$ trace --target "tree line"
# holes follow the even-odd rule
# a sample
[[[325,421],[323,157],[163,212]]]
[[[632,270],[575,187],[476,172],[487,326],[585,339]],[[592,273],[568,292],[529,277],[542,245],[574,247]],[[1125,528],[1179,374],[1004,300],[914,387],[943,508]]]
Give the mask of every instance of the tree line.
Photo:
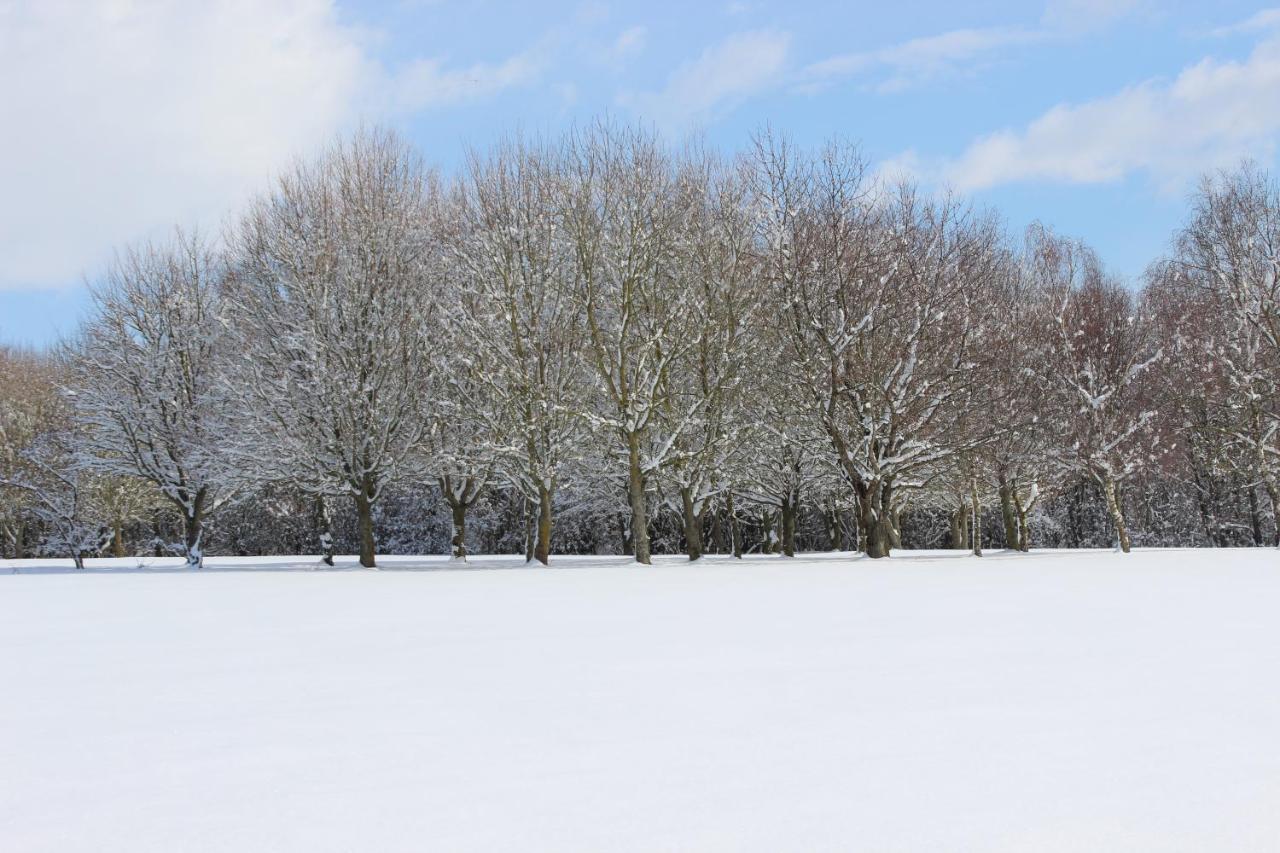
[[[794,554],[801,545],[859,550],[874,558],[913,543],[967,548],[1116,543],[1231,545],[1276,542],[1280,495],[1280,185],[1255,165],[1204,177],[1169,248],[1134,289],[1109,272],[1091,247],[1037,224],[1015,238],[993,211],[874,174],[855,147],[838,141],[811,151],[768,129],[730,156],[693,143],[675,149],[643,128],[600,122],[548,139],[511,138],[469,156],[459,174],[445,178],[393,131],[364,128],[288,169],[214,240],[189,232],[125,248],[92,286],[92,309],[76,334],[48,353],[0,349],[0,548],[10,555],[179,552],[195,567],[208,549],[319,552],[327,562],[347,547],[373,568],[381,531],[395,530],[392,547],[419,547],[444,510],[450,554],[464,560],[474,540],[547,564],[554,549],[628,552],[644,564],[658,551]]]

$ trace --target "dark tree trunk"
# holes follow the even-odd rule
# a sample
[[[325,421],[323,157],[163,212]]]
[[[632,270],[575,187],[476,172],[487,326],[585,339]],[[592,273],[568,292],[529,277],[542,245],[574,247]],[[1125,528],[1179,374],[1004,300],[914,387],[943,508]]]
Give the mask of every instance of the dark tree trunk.
[[[544,565],[549,565],[550,546],[552,530],[552,491],[540,483],[539,488],[539,501],[537,523],[536,529],[537,533],[533,554],[534,558]]]
[[[1012,550],[1017,550],[1019,544],[1017,514],[1014,504],[1013,494],[1015,487],[1006,482],[1002,474],[999,486],[999,497],[1005,537],[1005,548]]]
[[[112,526],[111,552],[113,557],[122,558],[126,556],[123,538],[122,525],[120,521],[116,520]]]
[[[831,505],[826,513],[826,519],[828,530],[828,538],[831,551],[844,551],[844,534],[841,516],[838,506]]]
[[[703,557],[703,538],[702,533],[704,513],[699,511],[694,500],[691,488],[683,486],[680,490],[682,509],[682,517],[688,557],[690,561],[695,561]]]
[[[314,513],[321,559],[328,566],[334,566],[335,545],[332,533],[332,525],[331,514],[328,502],[322,494],[315,497]]]
[[[1275,480],[1269,477],[1264,484],[1271,504],[1273,524],[1274,528],[1273,533],[1273,543],[1276,547],[1280,547],[1280,487],[1277,487]]]
[[[959,550],[968,550],[967,528],[968,520],[968,511],[966,503],[961,502],[959,506],[949,514],[950,529],[949,548]]]
[[[630,516],[621,512],[618,516],[618,526],[621,545],[623,555],[630,556],[634,554],[633,540],[631,535],[628,521]]]
[[[1255,547],[1261,546],[1263,542],[1262,520],[1259,503],[1257,497],[1257,489],[1250,485],[1246,490],[1249,509],[1252,542]]]
[[[972,554],[979,557],[983,556],[982,547],[982,536],[981,525],[982,519],[977,476],[970,479],[970,497],[972,516],[971,532]]]
[[[762,533],[761,550],[762,554],[770,555],[775,552],[777,543],[777,536],[775,528],[776,522],[776,514],[767,510],[761,509],[761,520],[760,524]]]
[[[725,520],[723,511],[718,510],[713,513],[712,520],[711,530],[713,546],[716,554],[723,554],[727,552],[725,533]]]
[[[536,518],[532,502],[526,497],[523,502],[523,515],[522,520],[524,527],[524,546],[526,562],[533,562],[536,549]]]
[[[650,545],[647,527],[647,513],[644,476],[640,461],[639,435],[635,433],[628,433],[629,474],[628,481],[628,499],[631,512],[631,537],[636,563],[651,564]]]
[[[465,542],[466,536],[466,516],[468,505],[466,501],[450,498],[446,499],[450,506],[452,522],[451,559],[465,561],[467,557],[467,551]]]
[[[201,568],[203,563],[202,541],[203,525],[203,513],[206,490],[200,489],[187,507],[183,517],[184,549],[187,568]]]
[[[859,507],[859,530],[864,552],[867,556],[876,559],[889,557],[892,539],[891,530],[892,525],[881,503],[881,489],[879,484],[866,484],[857,487]]]
[[[726,494],[726,505],[725,510],[728,517],[731,551],[734,559],[743,559],[743,543],[740,523],[735,508],[732,490]]]
[[[451,510],[452,529],[451,548],[451,559],[465,561],[468,555],[466,543],[466,516],[469,509],[478,499],[484,479],[469,475],[461,477],[446,474],[440,477],[439,482],[441,492]]]
[[[367,488],[362,488],[356,495],[355,499],[356,503],[359,539],[359,561],[361,566],[365,568],[376,568],[376,543],[374,531],[372,512],[372,501]]]
[[[799,497],[794,491],[783,499],[781,507],[781,550],[783,555],[787,557],[794,557],[796,552],[795,540],[796,536],[796,518],[798,509]]]

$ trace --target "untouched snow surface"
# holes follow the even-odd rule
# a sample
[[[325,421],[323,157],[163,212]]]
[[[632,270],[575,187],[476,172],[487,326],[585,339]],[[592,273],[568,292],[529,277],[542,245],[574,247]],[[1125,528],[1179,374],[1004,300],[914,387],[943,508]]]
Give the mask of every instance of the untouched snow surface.
[[[1280,851],[1280,554],[1273,550],[961,555],[911,554],[877,562],[840,555],[688,563],[669,557],[646,569],[616,558],[560,558],[555,569],[525,568],[512,560],[474,559],[471,570],[450,570],[444,560],[386,559],[385,568],[438,568],[434,571],[302,571],[312,560],[211,560],[203,572],[138,569],[135,562],[94,561],[84,574],[33,561],[0,578],[0,849],[7,851],[503,850]]]

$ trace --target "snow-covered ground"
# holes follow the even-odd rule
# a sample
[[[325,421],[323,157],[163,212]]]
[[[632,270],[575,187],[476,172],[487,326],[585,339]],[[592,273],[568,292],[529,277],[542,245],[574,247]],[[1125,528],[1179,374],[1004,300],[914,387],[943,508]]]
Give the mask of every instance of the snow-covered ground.
[[[211,560],[203,572],[139,568],[136,561],[94,561],[83,574],[35,560],[0,578],[0,849],[7,851],[493,850],[1280,851],[1280,554],[1272,550],[962,555],[911,554],[876,563],[843,555],[688,563],[668,557],[645,569],[616,558],[561,558],[551,570],[486,558],[459,572],[443,560],[386,558],[384,568],[439,571],[298,571],[313,560]]]

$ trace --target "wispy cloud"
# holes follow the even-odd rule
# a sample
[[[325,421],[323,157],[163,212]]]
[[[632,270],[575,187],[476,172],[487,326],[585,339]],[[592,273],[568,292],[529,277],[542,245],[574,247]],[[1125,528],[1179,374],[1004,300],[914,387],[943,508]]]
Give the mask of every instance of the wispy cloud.
[[[799,90],[811,93],[827,87],[839,80],[854,77],[871,78],[870,88],[885,93],[902,91],[989,61],[1009,48],[1042,40],[1046,36],[1042,31],[1005,27],[955,30],[936,35],[913,39],[881,49],[839,55],[805,66],[797,76]]]
[[[1216,37],[1223,37],[1280,28],[1280,8],[1268,8],[1259,11],[1248,18],[1241,21],[1214,29],[1210,34]]]
[[[449,68],[441,58],[415,59],[389,76],[390,106],[396,112],[413,112],[491,96],[504,90],[529,84],[537,80],[547,65],[547,50],[539,47],[515,55],[496,63],[477,63],[461,68]]]
[[[926,85],[941,79],[978,73],[1015,55],[1015,49],[1044,42],[1068,40],[1112,25],[1121,19],[1148,8],[1150,0],[1050,0],[1045,7],[1039,25],[1034,27],[1005,26],[962,28],[915,38],[877,49],[841,54],[805,66],[796,76],[796,91],[813,94],[844,80],[858,80],[866,89],[883,94],[896,93]]]
[[[679,67],[670,75],[663,88],[657,91],[620,94],[619,101],[645,119],[670,129],[681,128],[722,114],[748,97],[769,89],[779,83],[788,56],[790,37],[787,33],[771,30],[737,33],[708,48],[696,59]]]
[[[1062,32],[1077,33],[1104,28],[1126,17],[1151,10],[1153,0],[1049,0],[1042,15],[1042,24],[1048,29]]]

